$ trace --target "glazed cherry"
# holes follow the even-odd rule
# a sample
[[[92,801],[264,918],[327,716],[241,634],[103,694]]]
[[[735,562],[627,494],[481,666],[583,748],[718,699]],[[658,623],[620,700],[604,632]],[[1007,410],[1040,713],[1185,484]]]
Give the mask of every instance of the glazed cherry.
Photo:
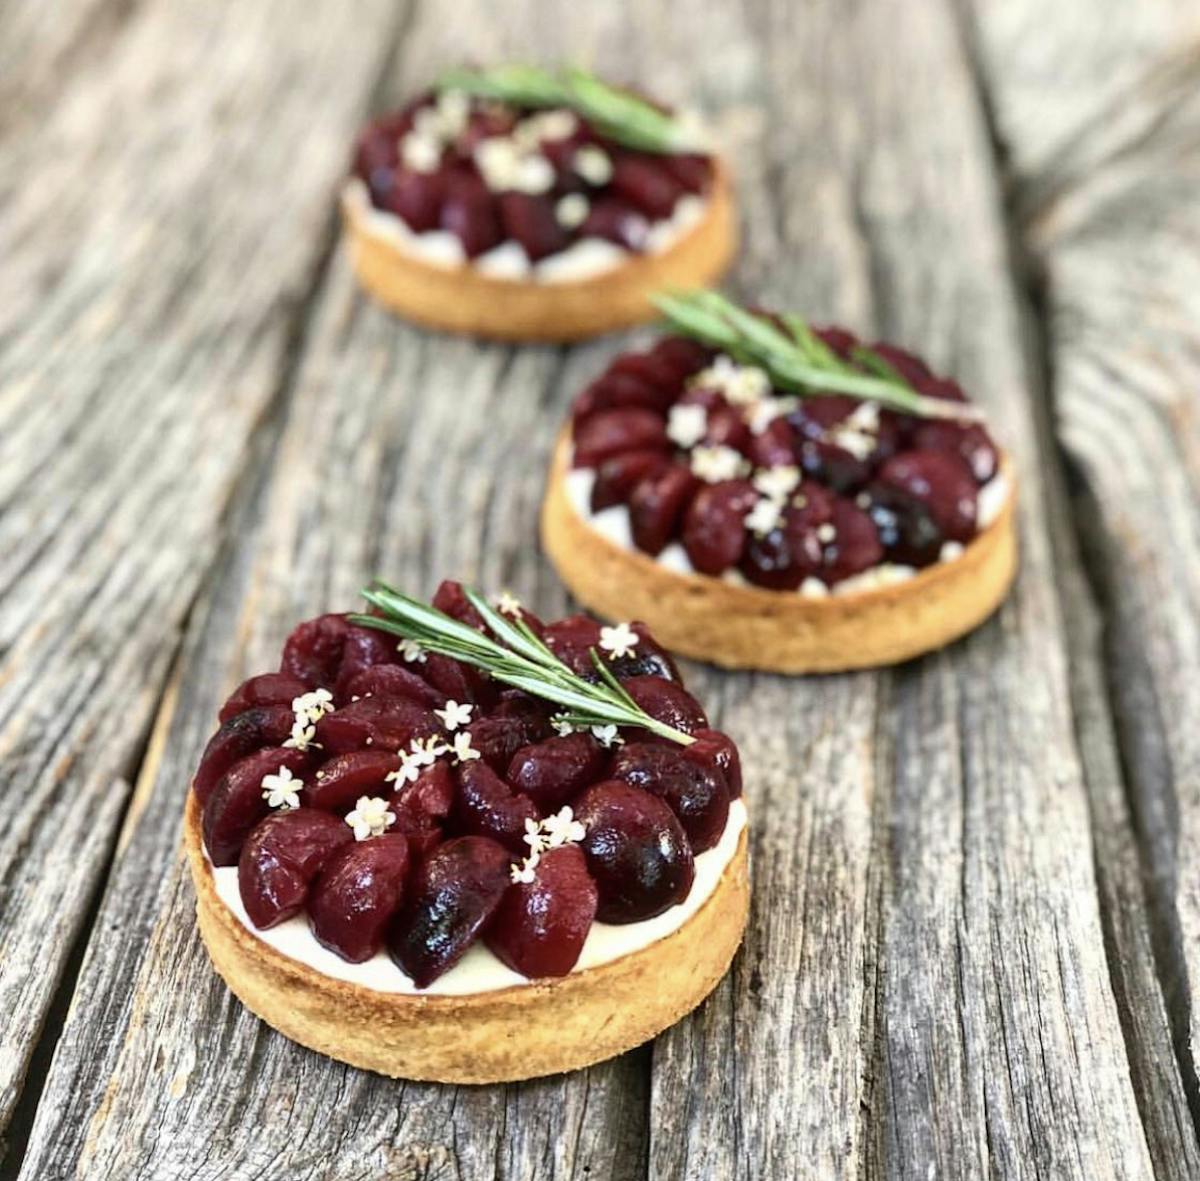
[[[708,727],[706,714],[695,698],[679,684],[658,676],[648,675],[624,678],[623,687],[646,714],[658,721],[686,733]]]
[[[473,721],[468,728],[473,748],[478,751],[484,763],[501,774],[508,766],[515,753],[537,735],[527,717],[498,715],[494,714]]]
[[[332,855],[312,886],[308,907],[311,929],[318,942],[350,963],[361,963],[371,958],[380,950],[386,929],[401,903],[410,862],[409,845],[405,836],[387,834],[355,842]]]
[[[588,615],[577,614],[546,626],[544,639],[555,655],[574,672],[588,680],[598,679],[591,653],[592,649],[607,662],[609,669],[620,679],[642,675],[652,675],[679,682],[679,672],[669,654],[653,638],[643,622],[635,621],[630,625],[639,638],[632,651],[614,661],[600,646],[602,625]]]
[[[879,564],[884,559],[884,548],[877,529],[870,516],[850,501],[838,497],[833,506],[832,539],[824,543],[822,576],[826,582],[833,584],[861,573]]]
[[[307,683],[332,690],[336,682],[346,637],[350,627],[343,614],[326,614],[300,624],[289,634],[283,650],[280,671],[293,676]]]
[[[700,194],[706,190],[711,178],[711,164],[707,157],[697,154],[670,154],[659,157],[662,166],[685,191],[694,194]]]
[[[538,741],[554,733],[549,719],[555,711],[553,703],[529,695],[517,689],[509,688],[501,691],[492,709],[492,716],[499,718],[510,718],[519,722],[527,743]]]
[[[659,340],[651,350],[654,356],[669,367],[677,383],[701,370],[711,363],[715,351],[703,344],[683,336],[665,336]]]
[[[724,778],[731,800],[740,797],[742,790],[742,775],[740,757],[737,747],[727,735],[719,731],[708,729],[700,729],[693,732],[694,743],[682,749],[684,757],[720,773]]]
[[[289,706],[294,699],[308,692],[308,686],[298,678],[285,673],[269,673],[251,677],[243,682],[226,701],[220,710],[219,719],[222,723],[254,708],[281,705]]]
[[[888,561],[920,568],[929,565],[938,560],[944,539],[943,534],[925,505],[915,498],[905,493],[873,482],[864,493],[865,509],[875,526]]]
[[[327,714],[316,724],[316,740],[328,755],[360,750],[369,747],[379,750],[394,751],[408,749],[414,738],[426,739],[440,734],[440,727],[433,713],[412,701],[400,698],[370,697],[352,702],[333,712]]]
[[[630,525],[635,544],[646,553],[657,555],[667,544],[699,483],[688,465],[681,463],[672,463],[660,473],[645,477],[634,486],[629,498]]]
[[[386,750],[358,749],[339,754],[325,762],[319,767],[305,788],[303,800],[308,807],[332,811],[348,808],[361,796],[388,795],[392,789],[387,777],[400,768],[399,755]]]
[[[984,427],[978,424],[966,424],[943,420],[930,420],[921,423],[914,432],[912,442],[914,449],[954,454],[966,462],[977,483],[982,485],[992,479],[998,470],[999,460],[998,452],[990,436]]]
[[[741,569],[750,582],[776,590],[795,590],[807,577],[820,575],[824,557],[822,538],[834,521],[834,498],[825,487],[812,481],[804,481],[786,505],[777,527],[762,535],[752,533],[748,538]]]
[[[644,479],[656,477],[669,465],[669,459],[664,452],[652,449],[631,451],[612,456],[600,463],[597,469],[591,495],[590,507],[594,513],[616,505],[626,503],[634,487]]]
[[[907,494],[925,505],[934,521],[947,539],[961,542],[969,542],[975,531],[977,516],[977,489],[969,467],[959,456],[943,452],[907,451],[892,457],[879,469],[878,483]]]
[[[460,703],[477,703],[486,693],[486,687],[478,671],[442,654],[427,652],[412,667],[447,699],[452,699]]]
[[[761,432],[753,436],[748,448],[749,458],[756,467],[767,468],[790,466],[796,464],[796,444],[794,428],[784,418],[778,417],[771,420]]]
[[[676,391],[647,381],[642,377],[625,372],[610,370],[588,386],[576,401],[573,412],[574,418],[579,420],[601,410],[627,408],[642,408],[665,414],[672,402]]]
[[[465,170],[448,175],[439,215],[440,227],[453,234],[459,239],[468,258],[475,258],[502,242],[503,234],[491,194],[481,178],[475,173]]]
[[[410,885],[407,902],[395,920],[388,935],[389,950],[397,965],[421,988],[426,988],[458,961],[494,915],[510,883],[511,854],[505,847],[485,837],[468,836],[446,841],[419,865]]]
[[[407,667],[395,664],[377,664],[363,669],[348,680],[340,697],[348,703],[357,698],[374,697],[407,699],[427,709],[443,708],[448,700],[445,695]]]
[[[590,734],[574,733],[566,736],[550,738],[521,748],[512,758],[505,777],[512,787],[530,798],[540,813],[546,815],[559,809],[585,787],[602,778],[607,760],[605,751]]]
[[[739,564],[746,545],[747,537],[744,520],[758,498],[753,486],[746,480],[730,480],[704,486],[698,491],[684,514],[681,533],[683,545],[694,568],[701,573],[715,576]]]
[[[407,835],[412,852],[424,855],[439,843],[442,837],[442,827],[449,815],[454,802],[455,784],[451,771],[444,761],[440,760],[422,769],[415,780],[398,787],[388,806],[397,819],[390,831]]]
[[[517,856],[527,851],[523,840],[527,822],[536,822],[540,817],[532,799],[515,791],[490,767],[478,759],[461,764],[456,770],[458,789],[454,803],[453,819],[458,831],[470,835],[486,836],[502,844]]]
[[[576,424],[574,461],[577,466],[594,467],[613,455],[634,450],[654,450],[666,452],[669,448],[663,417],[651,410],[633,407],[598,412]]]
[[[717,845],[725,828],[729,809],[729,791],[723,774],[712,765],[686,757],[685,748],[654,743],[630,743],[617,751],[609,771],[612,779],[624,781],[664,800],[681,823],[693,852],[698,853]]]
[[[647,154],[623,153],[615,159],[611,184],[615,194],[653,220],[660,220],[670,216],[684,188],[660,163],[658,158]]]
[[[575,818],[584,824],[587,833],[581,845],[590,874],[597,884],[599,899],[596,916],[600,922],[621,924],[645,921],[681,902],[690,891],[694,878],[694,858],[680,823],[666,803],[641,789],[616,780],[601,782],[585,790],[574,803]]]
[[[482,617],[467,597],[465,590],[461,583],[455,580],[445,579],[440,582],[431,601],[431,605],[459,622],[478,630],[485,630],[485,625]]]
[[[385,666],[399,659],[396,638],[381,630],[349,624],[344,638],[334,691],[335,697],[340,701],[349,699],[348,686],[358,675],[375,666]]]
[[[223,723],[209,741],[203,753],[192,785],[201,803],[205,804],[219,780],[237,761],[267,746],[279,746],[290,738],[295,716],[290,704],[284,705],[257,707],[238,714]]]
[[[379,195],[378,204],[384,209],[398,216],[417,234],[437,229],[441,223],[442,206],[447,192],[446,177],[444,172],[423,173],[402,169],[394,173],[386,190]]]
[[[681,380],[678,374],[678,366],[669,359],[661,356],[654,350],[622,353],[610,364],[609,374],[615,377],[630,377],[657,388],[666,394],[676,395],[680,392]]]
[[[508,887],[485,935],[486,944],[499,959],[515,971],[531,979],[566,976],[576,964],[597,911],[598,890],[588,871],[584,854],[576,847],[568,845],[550,850],[540,857],[531,883],[514,883]]]
[[[570,239],[556,217],[553,201],[550,197],[519,192],[505,192],[498,199],[500,220],[506,236],[520,244],[531,261],[536,262],[566,248]]]
[[[270,928],[300,913],[307,900],[310,883],[335,851],[353,842],[352,830],[339,818],[312,808],[303,807],[271,813],[258,823],[244,844],[238,862],[239,892],[248,916],[258,929]]]
[[[624,199],[614,196],[604,196],[593,201],[588,214],[579,231],[580,237],[596,237],[610,241],[636,254],[645,249],[649,235],[649,221],[637,207]]]
[[[295,778],[304,780],[311,763],[310,754],[291,748],[266,748],[235,762],[218,781],[204,806],[203,829],[205,845],[214,866],[236,865],[244,841],[252,829],[271,810],[263,794],[262,782],[265,776],[287,769]]]

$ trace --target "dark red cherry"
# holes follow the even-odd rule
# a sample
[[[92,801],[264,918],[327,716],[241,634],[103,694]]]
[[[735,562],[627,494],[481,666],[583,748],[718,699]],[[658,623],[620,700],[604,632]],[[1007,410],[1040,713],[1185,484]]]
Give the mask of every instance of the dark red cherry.
[[[653,450],[637,450],[623,453],[609,457],[599,464],[591,496],[591,508],[593,512],[599,512],[606,508],[625,503],[628,499],[635,485],[644,479],[661,473],[670,462],[664,452]]]
[[[988,482],[997,472],[999,459],[997,449],[986,429],[978,424],[965,424],[943,420],[924,420],[915,428],[912,443],[914,449],[954,454],[966,462],[976,482],[981,485]]]
[[[711,179],[711,165],[708,157],[700,154],[668,154],[657,157],[662,166],[685,191],[694,194],[699,194],[705,191]]]
[[[813,327],[814,334],[843,360],[851,360],[853,349],[860,343],[855,335],[841,328],[833,326]]]
[[[295,628],[285,642],[280,668],[282,672],[294,676],[307,683],[332,690],[336,682],[346,636],[350,626],[343,614],[326,614],[304,622]]]
[[[535,742],[551,734],[550,716],[557,710],[551,702],[528,695],[517,689],[508,688],[502,690],[492,710],[492,717],[514,719],[520,723],[527,742]]]
[[[467,256],[473,259],[501,243],[503,236],[493,197],[480,177],[472,172],[462,171],[447,176],[446,189],[440,211],[440,227],[458,237]]]
[[[918,356],[887,342],[876,342],[869,347],[880,357],[910,385],[919,389],[934,376],[926,365]]]
[[[771,420],[763,431],[753,436],[748,446],[748,456],[756,467],[767,468],[795,465],[796,459],[794,430],[784,417],[778,417]]]
[[[622,153],[614,160],[611,188],[616,195],[638,209],[650,219],[659,220],[670,216],[679,197],[684,191],[683,187],[661,163],[659,157],[634,153]]]
[[[658,721],[689,734],[698,729],[707,728],[708,724],[704,711],[695,698],[679,684],[654,675],[626,677],[622,682],[625,689],[643,711]]]
[[[489,715],[480,718],[469,725],[472,746],[480,753],[482,761],[498,773],[502,774],[516,752],[530,740],[531,730],[523,717]]]
[[[682,827],[670,808],[661,800],[638,788],[614,779],[591,786],[575,800],[574,815],[585,827],[586,834],[581,847],[600,896],[596,916],[600,922],[623,924],[647,920],[685,899],[694,881],[694,859]]]
[[[737,747],[729,736],[720,731],[709,729],[701,729],[693,732],[694,743],[682,749],[685,757],[720,772],[724,777],[731,799],[737,799],[742,793],[742,776],[740,755]]]
[[[838,493],[852,493],[862,487],[870,477],[871,465],[866,459],[862,459],[848,450],[831,442],[806,439],[799,443],[796,452],[796,457],[805,475]]]
[[[386,665],[399,659],[396,637],[377,629],[351,625],[347,630],[343,646],[334,693],[338,701],[348,701],[348,687],[358,674],[374,666]]]
[[[832,539],[823,543],[823,579],[831,585],[865,571],[879,564],[884,559],[884,549],[875,525],[869,515],[850,501],[839,497],[834,504],[832,527],[834,531]]]
[[[549,851],[540,857],[532,883],[514,883],[509,886],[485,934],[485,943],[499,959],[515,971],[531,979],[566,976],[577,962],[597,910],[598,890],[588,871],[583,853],[576,846],[566,845]]]
[[[680,821],[693,852],[699,853],[716,845],[725,829],[729,808],[729,791],[723,774],[712,766],[686,757],[685,748],[654,743],[631,743],[616,751],[609,773],[611,778],[628,783],[664,800]]]
[[[441,223],[442,211],[447,189],[446,174],[440,170],[432,173],[417,172],[407,169],[399,169],[392,175],[391,182],[380,201],[381,207],[401,218],[415,234],[437,229]]]
[[[447,698],[460,703],[477,703],[487,697],[486,683],[478,670],[462,664],[450,657],[438,653],[428,652],[423,654],[424,659],[409,666]]]
[[[431,601],[431,605],[436,609],[450,616],[457,621],[480,631],[485,630],[485,625],[482,617],[467,597],[465,589],[459,581],[445,578],[439,585]]]
[[[928,566],[938,560],[944,539],[943,534],[925,505],[908,494],[875,482],[869,485],[864,495],[865,509],[875,526],[887,559],[893,562],[918,567]]]
[[[327,755],[370,748],[389,751],[407,749],[414,738],[426,738],[440,734],[441,730],[433,713],[412,701],[399,698],[368,697],[352,702],[325,716],[316,725],[316,740]]]
[[[422,769],[416,779],[399,787],[392,798],[391,809],[396,816],[395,831],[412,832],[443,822],[450,814],[455,796],[455,784],[453,774],[445,761],[439,760]]]
[[[519,749],[510,761],[505,778],[512,787],[528,796],[542,815],[558,810],[574,795],[603,776],[607,759],[604,750],[590,734],[574,733],[566,736],[549,738]]]
[[[353,842],[353,833],[341,818],[307,807],[273,812],[258,823],[245,842],[238,860],[239,893],[249,918],[260,929],[270,928],[300,913],[307,899],[310,883],[336,850]]]
[[[642,252],[646,247],[649,233],[649,223],[641,211],[634,205],[616,196],[603,196],[593,201],[587,216],[578,231],[581,237],[596,237],[610,241],[634,253]]]
[[[256,707],[231,717],[222,724],[206,745],[193,781],[193,787],[201,804],[206,803],[218,781],[235,762],[265,747],[279,746],[290,738],[295,716],[290,704]]]
[[[683,545],[693,566],[701,573],[716,576],[738,564],[745,548],[747,537],[744,520],[758,498],[751,484],[744,480],[730,480],[704,486],[698,491],[684,514],[681,533]]]
[[[361,796],[387,796],[393,789],[386,776],[400,769],[399,755],[386,750],[358,749],[335,755],[319,767],[306,787],[303,798],[308,807],[330,811],[336,811],[350,806]]]
[[[356,698],[375,697],[406,699],[429,709],[445,707],[447,697],[406,666],[394,664],[377,664],[360,671],[347,682],[341,696],[348,704]]]
[[[711,348],[689,338],[678,336],[666,336],[658,341],[652,351],[657,358],[671,366],[677,382],[681,382],[710,364],[715,352]]]
[[[708,446],[727,446],[744,454],[750,449],[753,439],[751,431],[741,411],[731,406],[726,405],[714,408],[708,415],[706,431],[703,441]]]
[[[232,765],[218,781],[204,807],[203,820],[204,842],[214,866],[236,865],[244,841],[252,829],[271,810],[263,794],[262,780],[266,775],[278,773],[284,767],[306,783],[311,761],[309,754],[290,748],[266,748],[245,757]]]
[[[577,467],[594,467],[607,458],[620,453],[637,450],[652,450],[667,451],[670,446],[663,417],[653,411],[637,408],[627,408],[599,412],[576,424],[574,462]]]
[[[456,770],[458,788],[453,807],[453,822],[457,830],[466,835],[486,836],[503,844],[514,854],[520,855],[528,851],[523,840],[526,822],[539,820],[538,810],[527,796],[516,793],[491,767],[478,759],[461,764]]]
[[[500,217],[506,236],[520,244],[531,261],[535,262],[565,249],[569,242],[569,236],[557,219],[552,198],[544,195],[537,195],[520,192],[504,192],[498,199]]]
[[[674,392],[653,384],[634,374],[610,371],[591,383],[576,400],[572,410],[575,419],[580,420],[601,410],[627,408],[643,408],[665,415],[673,399]]]
[[[401,834],[386,834],[356,842],[335,852],[311,887],[308,910],[313,934],[322,945],[349,962],[360,963],[372,958],[381,947],[386,929],[402,902],[410,861],[408,840]]]
[[[510,883],[511,853],[501,845],[484,837],[469,836],[443,842],[419,866],[410,885],[407,902],[392,926],[388,939],[389,949],[394,960],[419,988],[426,988],[459,960],[495,913]]]
[[[220,710],[219,720],[223,723],[240,714],[257,707],[284,705],[289,707],[295,698],[308,692],[308,686],[298,678],[284,673],[268,673],[251,677],[242,683],[229,697]]]
[[[907,494],[924,504],[946,538],[960,542],[969,541],[975,532],[977,516],[977,488],[967,463],[958,456],[942,452],[908,451],[899,454],[886,461],[879,471],[878,482]]]
[[[763,536],[749,534],[741,569],[750,582],[776,590],[795,590],[807,577],[819,575],[823,561],[823,552],[820,534],[823,526],[832,524],[834,498],[828,490],[813,481],[804,481],[783,512],[780,525]]]
[[[652,350],[626,352],[618,355],[610,364],[608,371],[610,377],[632,377],[660,390],[665,394],[674,395],[678,393],[681,383],[677,365]]]
[[[635,621],[630,625],[639,638],[633,652],[614,661],[600,646],[601,624],[587,615],[577,614],[547,625],[545,636],[546,643],[560,660],[577,674],[591,680],[598,678],[589,650],[594,649],[618,678],[642,675],[653,675],[676,681],[680,680],[679,672],[669,654],[654,640],[645,624]]]
[[[671,538],[699,482],[688,465],[674,462],[661,472],[644,478],[635,485],[629,497],[630,524],[634,542],[641,550],[652,555],[659,554]]]

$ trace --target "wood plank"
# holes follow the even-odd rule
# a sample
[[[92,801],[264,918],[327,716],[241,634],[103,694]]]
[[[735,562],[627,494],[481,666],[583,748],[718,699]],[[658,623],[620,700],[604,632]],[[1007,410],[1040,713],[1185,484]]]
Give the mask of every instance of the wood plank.
[[[250,12],[239,5],[146,5],[135,11],[111,52],[85,64],[46,118],[0,142],[0,176],[21,177],[0,208],[0,636],[0,778],[18,786],[0,799],[0,858],[4,885],[0,921],[1,1000],[7,1017],[0,1035],[0,1130],[6,1124],[51,997],[107,858],[181,625],[216,549],[229,496],[247,458],[247,441],[271,406],[295,313],[292,301],[321,255],[332,184],[344,165],[346,142],[379,66],[392,7],[380,3],[345,30],[339,7],[278,4]],[[273,34],[281,27],[294,27],[282,44]],[[330,92],[329,75],[350,80]]]

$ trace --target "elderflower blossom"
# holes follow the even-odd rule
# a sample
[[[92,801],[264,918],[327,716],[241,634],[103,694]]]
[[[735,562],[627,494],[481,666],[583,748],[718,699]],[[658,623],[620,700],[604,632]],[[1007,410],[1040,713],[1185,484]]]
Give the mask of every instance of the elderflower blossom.
[[[395,814],[388,810],[388,802],[380,797],[371,797],[363,796],[357,800],[355,809],[346,815],[345,821],[353,830],[356,841],[361,841],[371,837],[383,835],[396,820]]]
[[[573,810],[568,805],[555,814],[539,821],[530,819],[525,821],[525,832],[523,839],[530,848],[530,853],[523,860],[510,866],[510,878],[514,883],[530,885],[536,880],[536,870],[543,854],[550,850],[582,841],[586,835],[586,827],[574,818]]]
[[[764,498],[757,501],[744,518],[745,527],[759,537],[765,536],[779,525],[783,509],[782,503],[774,499]]]
[[[691,453],[690,466],[693,473],[706,483],[716,483],[737,478],[742,474],[746,466],[746,462],[741,454],[731,447],[719,445],[717,446],[698,446]]]
[[[595,725],[590,728],[593,736],[603,747],[608,748],[615,746],[623,745],[624,741],[619,734],[616,724],[609,724],[605,725]]]
[[[332,694],[324,688],[319,688],[313,691],[294,698],[290,706],[295,713],[298,721],[303,720],[317,722],[334,708]]]
[[[700,442],[707,430],[707,410],[700,404],[676,404],[671,407],[666,432],[669,439],[681,448],[688,449]]]
[[[426,663],[426,651],[415,641],[406,637],[397,644],[397,649],[406,663]]]
[[[621,622],[614,626],[605,626],[601,628],[599,642],[599,646],[610,654],[610,660],[616,660],[632,654],[639,640],[639,636],[627,622]]]
[[[262,796],[271,808],[295,809],[300,806],[299,793],[305,786],[303,780],[296,778],[288,766],[281,766],[276,773],[264,775],[261,782]]]
[[[472,737],[469,731],[461,731],[455,734],[453,746],[447,749],[453,756],[456,765],[481,758],[480,752],[471,746]]]
[[[493,604],[499,613],[513,617],[521,616],[522,606],[520,599],[506,589],[494,597]]]
[[[290,736],[282,745],[289,748],[293,748],[300,751],[304,751],[315,745],[315,726],[299,715],[293,723]]]
[[[798,487],[801,479],[800,469],[792,464],[759,470],[753,477],[753,486],[762,495],[770,499],[783,499]]]
[[[473,705],[465,703],[461,704],[451,699],[447,703],[444,709],[437,709],[433,711],[441,720],[447,730],[453,732],[461,726],[466,726],[470,724]]]
[[[563,714],[559,713],[552,716],[550,720],[550,724],[559,737],[566,737],[576,732],[576,728],[572,722]]]
[[[573,810],[568,806],[564,806],[558,813],[545,818],[541,823],[546,847],[557,848],[566,844],[577,843],[586,837],[586,827],[574,818]]]

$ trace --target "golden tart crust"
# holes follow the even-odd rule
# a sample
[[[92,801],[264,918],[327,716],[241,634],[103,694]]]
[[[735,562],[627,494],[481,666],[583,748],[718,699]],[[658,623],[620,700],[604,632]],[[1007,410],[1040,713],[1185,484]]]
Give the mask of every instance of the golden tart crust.
[[[857,592],[818,598],[730,583],[722,579],[672,570],[645,554],[615,544],[588,524],[572,506],[566,487],[570,456],[569,434],[564,432],[556,446],[541,515],[542,544],[563,582],[583,605],[610,619],[641,619],[668,650],[729,668],[748,668],[792,674],[840,671],[894,664],[938,648],[974,629],[1001,604],[1011,585],[1016,571],[1015,485],[1011,462],[1002,457],[1001,471],[1009,483],[1009,493],[998,517],[980,532],[956,559],[920,570],[910,579]]]

